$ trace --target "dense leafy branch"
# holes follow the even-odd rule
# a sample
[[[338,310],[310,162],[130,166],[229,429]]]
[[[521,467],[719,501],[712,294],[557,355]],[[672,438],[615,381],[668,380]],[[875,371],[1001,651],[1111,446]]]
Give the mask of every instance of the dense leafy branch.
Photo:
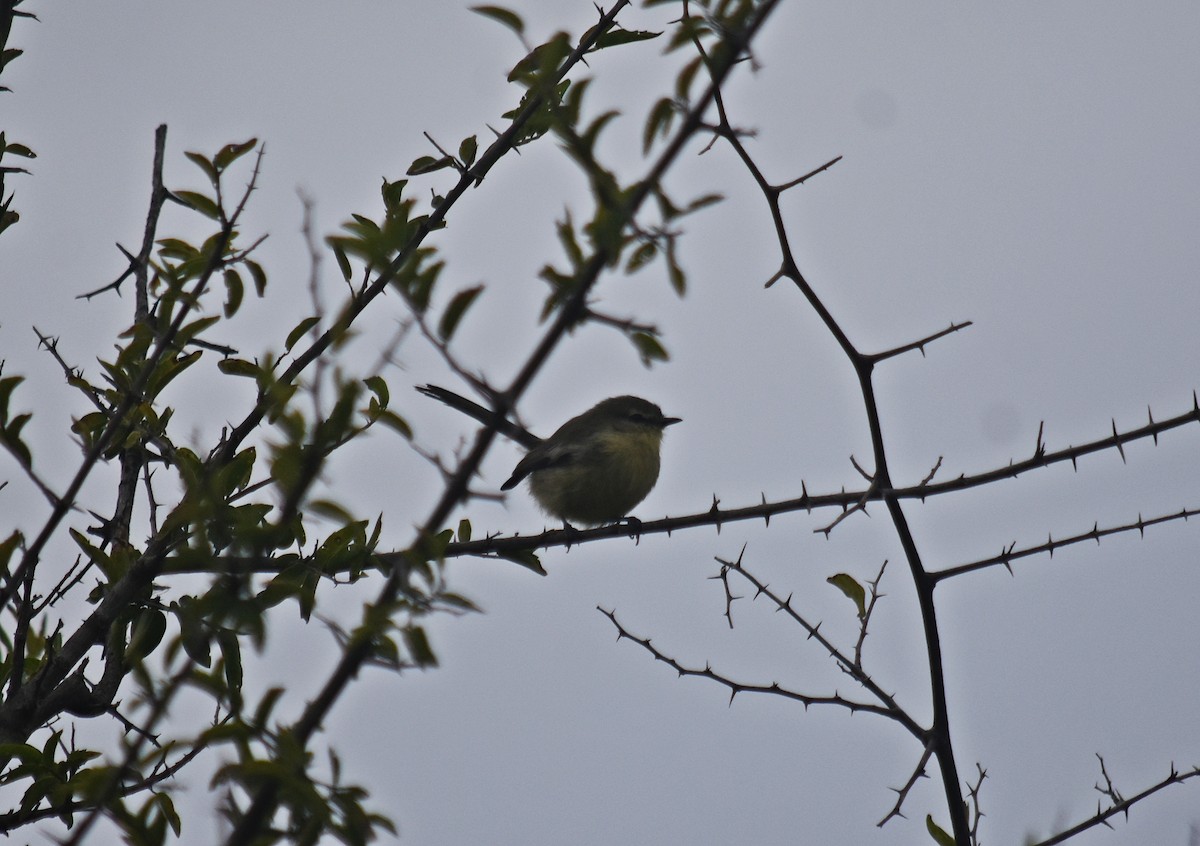
[[[726,31],[729,50],[724,66],[714,71],[714,81],[707,94],[700,99],[642,180],[626,191],[598,199],[599,205],[592,232],[594,248],[590,256],[579,262],[565,298],[556,304],[556,316],[505,391],[492,398],[497,416],[505,417],[568,331],[581,317],[588,295],[603,270],[620,256],[621,236],[700,125],[700,118],[720,83],[777,3],[767,2],[757,8],[745,7],[740,13],[745,22]],[[461,459],[437,503],[426,519],[406,557],[425,557],[434,535],[466,493],[468,484],[497,434],[495,427],[486,426],[479,431],[469,452]],[[338,664],[290,732],[299,748],[304,748],[350,680],[355,677],[372,653],[371,641],[367,637],[352,640]],[[231,845],[252,843],[278,806],[279,783],[273,782],[257,790],[226,842]],[[551,72],[542,85],[554,86],[609,27],[625,3],[619,1],[560,64],[546,63]],[[410,567],[394,566],[372,607],[390,609],[410,579]],[[551,103],[552,129],[572,135],[571,121],[562,121],[557,104]],[[378,280],[366,290],[381,289]]]

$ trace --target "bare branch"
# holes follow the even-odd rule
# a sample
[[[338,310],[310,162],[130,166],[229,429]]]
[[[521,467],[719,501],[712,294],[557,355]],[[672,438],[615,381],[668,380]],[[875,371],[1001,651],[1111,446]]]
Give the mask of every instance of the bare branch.
[[[1126,524],[1100,529],[1096,523],[1090,531],[1055,540],[1051,538],[1042,544],[1018,550],[1011,546],[1007,548],[999,555],[947,568],[929,574],[936,582],[981,569],[1002,565],[1011,569],[1011,562],[1021,558],[1045,554],[1052,556],[1057,549],[1091,540],[1098,544],[1103,537],[1135,531],[1142,535],[1147,527],[1189,518],[1200,515],[1200,508],[1184,508],[1177,512],[1148,519],[1138,516],[1137,520]]]
[[[930,742],[925,747],[919,760],[905,784],[899,788],[892,788],[897,794],[897,799],[894,805],[883,818],[877,822],[876,826],[881,828],[893,818],[906,818],[901,808],[908,795],[919,779],[928,777],[925,769],[933,753],[933,747]]]
[[[1172,762],[1168,776],[1127,799],[1122,797],[1112,784],[1104,767],[1103,760],[1098,754],[1101,763],[1102,777],[1106,780],[1104,785],[1097,784],[1096,789],[1112,803],[1107,808],[1099,807],[1096,814],[1069,828],[1047,839],[1031,844],[1031,846],[1055,846],[1072,838],[1082,832],[1100,825],[1110,826],[1108,821],[1119,814],[1127,815],[1131,808],[1154,794],[1173,784],[1178,784],[1200,776],[1200,766],[1186,771],[1178,771]]]
[[[618,639],[626,638],[642,647],[656,659],[666,664],[677,672],[680,677],[689,676],[704,678],[724,686],[730,690],[730,703],[740,693],[753,693],[773,695],[800,702],[807,707],[814,705],[829,705],[843,708],[851,712],[865,712],[896,719],[896,715],[888,708],[870,703],[857,702],[835,694],[828,696],[818,696],[805,694],[784,688],[777,683],[767,685],[739,683],[712,670],[707,664],[702,668],[686,666],[662,652],[648,639],[639,638],[626,630],[616,617],[616,613],[597,605],[597,610],[606,616],[618,631]]]
[[[919,350],[924,357],[925,353],[925,346],[933,341],[967,328],[974,324],[969,320],[961,323],[952,322],[947,328],[918,340],[884,351],[866,355],[867,359],[874,362],[883,361],[913,350]]]

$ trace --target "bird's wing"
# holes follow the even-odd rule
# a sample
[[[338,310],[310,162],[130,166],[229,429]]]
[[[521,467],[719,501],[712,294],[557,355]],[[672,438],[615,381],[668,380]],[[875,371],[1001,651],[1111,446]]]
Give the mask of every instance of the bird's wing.
[[[578,451],[570,447],[542,445],[532,450],[523,457],[515,467],[509,479],[501,487],[502,491],[511,489],[531,473],[555,467],[565,466],[576,460]]]

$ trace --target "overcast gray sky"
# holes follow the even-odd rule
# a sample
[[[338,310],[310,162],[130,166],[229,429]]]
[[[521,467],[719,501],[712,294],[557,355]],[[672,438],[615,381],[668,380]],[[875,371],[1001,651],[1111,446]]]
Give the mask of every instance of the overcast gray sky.
[[[1042,420],[1051,449],[1092,439],[1189,409],[1198,385],[1200,221],[1200,4],[875,2],[785,4],[727,94],[734,123],[758,131],[750,149],[771,178],[783,182],[842,154],[843,162],[785,198],[789,236],[806,276],[855,341],[873,351],[909,341],[965,319],[973,328],[882,366],[877,379],[894,480],[915,483],[942,457],[941,479],[1029,456]],[[545,553],[546,579],[498,561],[450,563],[450,582],[488,613],[430,624],[442,668],[419,676],[363,675],[327,722],[351,780],[363,782],[409,843],[738,843],[909,844],[926,842],[925,813],[947,822],[936,777],[909,795],[905,819],[876,830],[922,750],[890,722],[758,696],[729,701],[724,688],[675,675],[614,633],[597,604],[677,658],[750,683],[778,682],[816,695],[853,689],[808,640],[762,602],[741,601],[729,631],[713,558],[738,555],[841,641],[853,642],[853,608],[823,579],[841,570],[868,579],[890,558],[882,604],[865,654],[877,680],[923,718],[928,698],[914,597],[882,508],[819,536],[825,513]],[[61,336],[63,355],[91,370],[132,316],[130,297],[75,300],[124,268],[113,242],[138,243],[147,201],[154,126],[169,124],[167,184],[202,187],[183,154],[257,136],[268,150],[245,230],[272,233],[260,256],[272,277],[267,301],[247,307],[252,332],[231,341],[250,356],[279,341],[308,308],[299,188],[317,202],[317,231],[330,234],[352,212],[379,214],[378,185],[430,150],[422,130],[449,146],[476,132],[483,142],[520,95],[503,77],[523,51],[507,31],[451,2],[26,2],[41,23],[20,23],[11,41],[27,53],[5,72],[4,129],[39,152],[33,176],[10,180],[23,220],[0,240],[5,374],[27,374],[35,453],[73,455],[65,414],[83,411],[29,328]],[[1098,751],[1126,795],[1200,760],[1197,523],[1193,520],[963,578],[939,590],[953,733],[964,778],[985,767],[983,842],[992,846],[1050,833],[1095,811]],[[719,190],[728,200],[689,221],[681,253],[692,287],[678,300],[659,269],[602,281],[600,306],[659,324],[673,360],[647,371],[613,331],[589,327],[573,337],[531,389],[521,413],[542,434],[607,395],[635,392],[685,420],[667,433],[661,482],[637,513],[645,519],[780,498],[862,485],[848,457],[869,461],[869,444],[853,374],[796,290],[762,286],[779,262],[764,204],[728,149],[719,146],[675,171],[668,184],[679,199]],[[1199,506],[1196,427],[1107,453],[971,492],[905,506],[927,564],[935,568],[1068,534]],[[551,142],[505,159],[461,205],[441,238],[451,288],[484,282],[489,290],[461,330],[459,354],[503,384],[533,345],[540,266],[560,258],[552,223],[570,205],[584,217],[586,187]],[[396,439],[378,435],[329,472],[328,489],[367,515],[383,514],[390,543],[400,546],[428,507],[437,477]],[[601,152],[627,180],[643,170],[639,142],[645,108],[669,88],[680,59],[652,43],[597,55],[592,108],[624,111]],[[1200,784],[1170,788],[1115,824],[1074,840],[1083,844],[1185,844],[1200,821]],[[470,426],[406,387],[450,378],[429,353],[407,344],[386,376],[425,447],[451,451]],[[336,659],[326,631],[287,624],[251,685],[294,680],[293,715]],[[203,444],[247,402],[217,380],[176,398]],[[595,20],[590,1],[514,2],[538,40],[561,28],[578,35]],[[503,504],[470,503],[475,532],[537,532],[547,523],[521,490]],[[368,370],[403,311],[395,298],[379,307],[343,364]],[[12,525],[33,525],[44,513],[6,464],[0,505]],[[504,443],[485,464],[485,484],[499,485],[520,452]],[[326,610],[351,617],[372,587],[335,591]],[[622,14],[629,29],[662,29],[668,10]],[[200,777],[184,788],[183,808],[207,808],[213,797]],[[216,820],[190,819],[183,842],[213,842]],[[341,285],[329,260],[323,269],[330,303]]]

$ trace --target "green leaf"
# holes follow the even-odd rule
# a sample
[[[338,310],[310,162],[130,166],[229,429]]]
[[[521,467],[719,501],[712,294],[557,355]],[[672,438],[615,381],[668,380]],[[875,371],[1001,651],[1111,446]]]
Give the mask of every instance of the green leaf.
[[[43,766],[47,763],[45,754],[30,744],[10,743],[0,743],[0,754],[6,758],[15,758],[26,766]]]
[[[407,171],[407,175],[420,175],[449,167],[454,164],[454,159],[449,156],[436,157],[428,156],[422,156],[413,161]]]
[[[676,294],[681,297],[686,293],[687,282],[685,273],[679,264],[676,257],[673,243],[668,243],[666,254],[668,277],[671,285]]]
[[[681,71],[676,80],[676,95],[681,102],[688,102],[690,95],[690,91],[691,85],[699,69],[702,65],[703,57],[697,56],[688,63]]]
[[[18,376],[0,378],[0,421],[8,420],[9,403],[12,393],[16,387],[24,381],[24,377]]]
[[[301,619],[305,622],[309,622],[316,605],[316,594],[320,579],[318,575],[310,571],[304,575],[298,597],[298,608]]]
[[[303,568],[297,567],[288,567],[273,577],[256,595],[256,600],[265,608],[271,608],[283,601],[294,596],[300,591],[302,582]]]
[[[103,412],[96,411],[85,415],[72,423],[71,430],[82,438],[87,446],[91,446],[107,424],[109,416]]]
[[[171,795],[163,791],[154,791],[151,802],[157,805],[159,812],[167,823],[171,828],[176,837],[180,835],[182,827],[181,820],[176,810]]]
[[[192,245],[180,239],[172,238],[165,238],[158,241],[160,258],[169,259],[178,259],[184,261],[193,260],[199,255],[199,251]]]
[[[511,561],[529,569],[538,574],[543,576],[547,575],[536,554],[529,550],[517,550],[519,551],[498,553],[498,557]]]
[[[637,247],[630,256],[626,264],[625,271],[628,275],[634,273],[650,262],[656,257],[658,250],[657,245],[652,241],[646,241]]]
[[[413,625],[405,627],[402,632],[408,650],[414,662],[422,668],[438,666],[438,660],[429,643],[427,635],[422,627]]]
[[[669,354],[657,338],[646,332],[632,332],[629,336],[637,349],[643,364],[649,367],[655,361],[669,361]]]
[[[438,326],[438,333],[443,341],[449,341],[456,330],[460,321],[475,300],[483,290],[484,286],[478,285],[459,292],[452,299],[442,316]]]
[[[182,190],[172,192],[193,209],[214,220],[220,220],[220,209],[217,203],[207,195],[191,191]]]
[[[927,829],[935,842],[940,846],[955,846],[955,841],[953,837],[934,822],[932,816],[927,814],[926,821]]]
[[[519,36],[523,35],[524,27],[522,19],[515,13],[502,7],[489,5],[471,6],[471,11],[496,21],[509,28]]]
[[[250,446],[237,453],[232,460],[218,471],[215,478],[216,489],[224,496],[228,496],[246,486],[252,474],[257,458],[257,447]]]
[[[244,263],[253,280],[256,294],[260,298],[264,296],[267,283],[267,277],[265,271],[258,262],[247,258]]]
[[[215,167],[220,171],[222,171],[239,158],[254,148],[257,144],[257,138],[253,138],[240,144],[232,143],[225,146],[216,154],[213,160]]]
[[[411,212],[413,201],[403,199],[403,193],[409,180],[398,180],[391,183],[384,177],[381,188],[381,195],[385,210],[389,216],[397,216],[407,219]]]
[[[200,318],[182,327],[176,337],[176,341],[181,345],[185,344],[202,333],[206,330],[220,321],[220,317],[216,316],[209,316]]]
[[[659,37],[663,33],[659,32],[625,30],[620,28],[607,31],[598,38],[592,50],[599,50],[619,45],[649,40]]]
[[[414,435],[412,428],[402,417],[388,410],[383,410],[377,416],[377,420],[398,433],[407,440],[411,441]]]
[[[152,608],[143,608],[139,613],[135,621],[129,641],[124,654],[125,660],[129,662],[140,661],[153,652],[163,638],[166,628],[166,616],[162,611]]]
[[[9,154],[31,159],[37,158],[37,154],[31,149],[25,145],[17,143],[8,143],[3,145],[2,150],[3,154]]]
[[[240,692],[243,679],[243,668],[241,656],[240,644],[234,632],[224,629],[217,631],[217,639],[224,662],[224,668],[226,681],[231,692]]]
[[[440,603],[447,605],[459,610],[475,613],[482,613],[481,609],[477,604],[466,598],[456,593],[443,591],[438,594],[437,598]]]
[[[478,146],[476,136],[473,135],[463,140],[460,144],[458,153],[460,160],[464,166],[469,167],[474,163],[477,154]]]
[[[828,583],[836,587],[847,597],[855,603],[859,619],[865,619],[866,613],[866,593],[864,588],[851,576],[845,573],[839,573],[825,579]]]
[[[259,367],[246,360],[229,357],[221,360],[217,366],[220,371],[228,375],[242,376],[247,377],[256,378],[260,375],[260,371]]]
[[[308,504],[308,510],[333,521],[348,523],[352,526],[357,524],[353,519],[353,515],[342,505],[331,500],[323,499],[313,499]],[[350,526],[343,526],[328,537],[322,545],[323,548],[334,549],[345,541]]]
[[[20,531],[15,531],[0,543],[0,572],[8,573],[8,564],[14,551],[23,543],[24,537]]]
[[[320,318],[316,316],[312,316],[304,319],[291,330],[288,335],[285,342],[285,350],[290,351],[295,345],[311,328],[319,323]]]
[[[725,197],[718,193],[711,193],[702,196],[692,201],[686,208],[685,213],[691,213],[723,201]]]
[[[283,687],[272,687],[264,694],[257,707],[254,714],[253,724],[261,726],[265,726],[268,719],[275,706],[283,695],[284,691]]]
[[[191,659],[202,666],[209,667],[211,663],[211,646],[210,639],[198,611],[190,597],[184,597],[181,603],[175,604],[173,608],[180,625],[180,636],[184,650]]]
[[[461,519],[456,533],[458,542],[465,542],[463,543],[470,541],[472,533],[471,532],[471,522],[465,518]]]
[[[573,266],[579,268],[584,262],[584,254],[575,235],[575,228],[569,211],[567,211],[563,220],[556,222],[556,229],[559,240]]]
[[[203,171],[208,179],[215,184],[218,179],[218,170],[208,158],[199,153],[193,152],[185,152],[185,156]]]
[[[69,528],[68,532],[90,561],[96,564],[108,581],[114,581],[124,574],[119,571],[112,557],[95,545],[81,532],[73,528]]]
[[[352,277],[352,268],[348,257],[345,250],[340,241],[330,239],[329,244],[334,252],[336,260],[345,280],[349,282]]]
[[[386,407],[390,401],[390,392],[386,382],[382,377],[377,375],[365,378],[364,383],[368,388],[378,399],[381,406]]]
[[[225,270],[223,275],[226,289],[226,301],[224,307],[224,314],[227,319],[235,315],[244,298],[244,286],[240,274],[235,270],[231,268]]]
[[[677,113],[676,104],[669,98],[663,97],[656,103],[649,114],[643,134],[643,152],[647,154],[659,136],[665,137]]]
[[[549,75],[555,73],[563,60],[569,55],[573,48],[569,35],[565,32],[559,31],[543,44],[536,47],[511,70],[507,78],[510,83],[521,80],[531,84],[538,75]]]

